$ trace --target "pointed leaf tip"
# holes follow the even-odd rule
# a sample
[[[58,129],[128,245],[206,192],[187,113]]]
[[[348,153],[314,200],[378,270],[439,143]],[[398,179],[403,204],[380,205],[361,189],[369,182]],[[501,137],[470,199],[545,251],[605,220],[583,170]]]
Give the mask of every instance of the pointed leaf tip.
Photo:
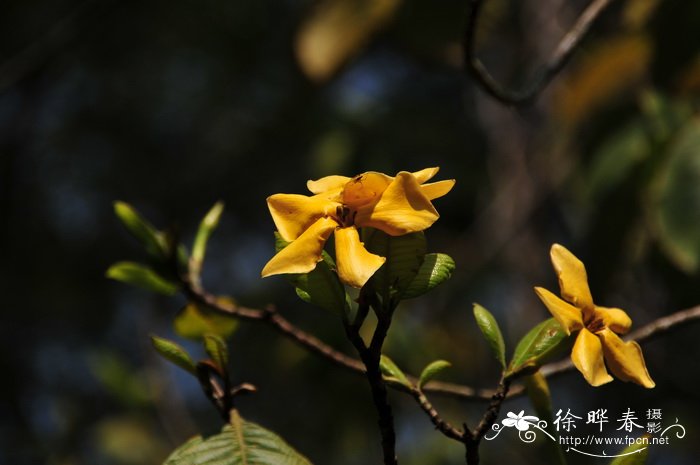
[[[505,354],[505,345],[503,337],[497,321],[489,311],[480,305],[475,303],[473,309],[475,320],[481,332],[489,344],[495,357],[504,369],[506,365]]]
[[[128,284],[130,284],[144,289],[170,296],[174,295],[179,289],[178,285],[162,277],[151,268],[145,265],[138,263],[125,261],[113,264],[106,272],[106,277]]]
[[[121,201],[115,201],[113,205],[115,214],[130,234],[139,241],[150,255],[161,259],[167,257],[167,245],[163,234],[157,230],[146,220],[128,203]]]
[[[229,358],[228,348],[225,341],[220,337],[214,334],[205,334],[203,338],[205,350],[211,359],[215,362],[221,373],[225,373],[227,370]]]
[[[192,254],[191,259],[197,264],[198,268],[201,267],[206,251],[207,244],[211,235],[218,225],[221,216],[224,208],[223,202],[219,201],[214,205],[204,217],[200,223],[193,245]]]
[[[422,389],[425,385],[436,377],[440,373],[447,368],[451,366],[450,362],[443,360],[437,360],[432,362],[424,368],[419,378],[418,385],[418,389]]]
[[[380,362],[380,368],[384,376],[388,378],[392,378],[401,384],[411,389],[412,385],[403,372],[390,358],[384,355],[381,355]]]
[[[196,376],[196,370],[195,363],[185,349],[174,342],[167,339],[152,335],[151,340],[153,346],[159,354],[169,361],[191,373]]]

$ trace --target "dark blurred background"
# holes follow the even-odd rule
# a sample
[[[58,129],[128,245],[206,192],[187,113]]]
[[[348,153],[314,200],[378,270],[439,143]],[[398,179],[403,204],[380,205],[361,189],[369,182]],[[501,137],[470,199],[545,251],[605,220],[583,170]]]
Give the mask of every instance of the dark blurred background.
[[[272,225],[264,201],[272,193],[305,193],[305,180],[329,174],[353,175],[370,169],[390,173],[440,165],[439,179],[457,178],[455,190],[435,203],[443,218],[428,231],[429,249],[451,254],[459,266],[451,281],[430,296],[407,302],[398,311],[385,352],[412,374],[437,357],[454,362],[444,379],[490,389],[497,382],[497,369],[470,315],[475,300],[491,310],[502,325],[509,351],[529,327],[549,316],[531,289],[535,285],[558,287],[547,256],[552,242],[563,243],[587,264],[595,302],[626,309],[638,327],[666,314],[700,304],[700,119],[700,2],[675,0],[615,1],[553,84],[525,109],[508,108],[485,95],[463,70],[460,44],[466,22],[466,1],[379,0],[142,2],[29,0],[0,3],[0,227],[2,306],[0,325],[0,464],[159,464],[173,448],[195,433],[213,434],[221,424],[193,379],[155,356],[147,337],[152,333],[173,338],[172,319],[184,300],[160,297],[105,279],[104,270],[116,260],[143,260],[143,253],[112,215],[113,200],[129,201],[158,227],[175,227],[189,243],[201,216],[220,198],[228,207],[210,245],[204,276],[207,287],[253,307],[274,303],[286,317],[349,353],[338,318],[301,302],[282,278],[259,279],[259,271],[273,253]],[[256,384],[261,392],[240,401],[243,415],[276,431],[317,464],[351,465],[378,463],[381,451],[366,382],[300,349],[262,325],[243,322],[231,341],[233,377]],[[617,381],[594,390],[575,371],[551,380],[554,407],[579,413],[602,407],[610,411],[663,409],[665,425],[679,418],[688,436],[651,450],[649,464],[697,464],[700,407],[697,322],[642,346],[657,388],[650,390]],[[588,2],[577,0],[488,0],[479,25],[479,54],[500,82],[516,88],[526,84]],[[393,392],[402,465],[463,464],[463,449],[439,435],[409,397]],[[527,445],[506,434],[482,446],[484,463],[542,464],[548,454],[543,440]],[[449,421],[475,423],[485,404],[433,398]],[[505,410],[531,409],[524,398],[505,403]],[[568,454],[572,464],[604,461]],[[200,347],[182,342],[200,356]]]

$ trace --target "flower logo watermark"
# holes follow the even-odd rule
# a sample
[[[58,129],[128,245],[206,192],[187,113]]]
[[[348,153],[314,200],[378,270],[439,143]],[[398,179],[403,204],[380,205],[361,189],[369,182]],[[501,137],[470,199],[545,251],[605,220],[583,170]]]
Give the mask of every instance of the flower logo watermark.
[[[598,427],[598,432],[593,434],[582,433],[576,434],[577,421],[585,417],[575,415],[569,408],[564,412],[560,408],[548,432],[548,422],[532,415],[525,415],[524,409],[517,413],[507,412],[506,418],[492,426],[493,434],[484,436],[484,440],[494,440],[503,430],[512,428],[517,429],[520,440],[529,444],[536,440],[539,432],[565,448],[565,452],[574,452],[585,456],[605,458],[620,457],[640,453],[651,445],[668,445],[674,434],[677,439],[682,439],[686,433],[685,427],[675,417],[675,422],[663,428],[661,421],[662,417],[661,409],[647,409],[647,426],[633,422],[639,420],[633,410],[627,408],[621,415],[617,422],[622,424],[614,430],[623,433],[644,432],[639,436],[625,434],[607,435],[603,434],[603,425],[608,422],[606,417],[607,409],[598,409],[588,412],[586,425],[592,424]],[[638,446],[635,450],[613,454],[606,453],[605,446],[633,446]],[[603,450],[595,450],[601,445]],[[588,447],[592,450],[582,450]],[[553,436],[554,431],[558,437]]]

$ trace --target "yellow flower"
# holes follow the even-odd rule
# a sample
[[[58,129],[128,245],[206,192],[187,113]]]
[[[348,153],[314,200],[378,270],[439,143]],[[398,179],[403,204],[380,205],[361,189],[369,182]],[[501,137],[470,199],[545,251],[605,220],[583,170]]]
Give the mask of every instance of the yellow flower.
[[[358,227],[373,227],[393,236],[397,236],[424,230],[430,226],[440,217],[430,201],[448,193],[454,185],[454,179],[424,184],[440,170],[436,166],[413,173],[403,171],[392,177],[376,172],[367,172],[351,178],[342,176],[329,176],[307,183],[307,187],[315,195],[276,194],[269,197],[267,201],[270,212],[281,237],[290,243],[268,262],[262,271],[262,277],[279,274],[296,273],[307,273],[313,270],[321,259],[321,253],[328,238],[334,233],[337,271],[339,278],[348,285],[361,288],[384,262],[385,258],[368,252],[359,238]]]
[[[631,381],[651,389],[656,385],[650,377],[645,364],[641,349],[635,341],[625,342],[617,335],[627,333],[632,323],[630,317],[622,309],[599,307],[594,304],[588,285],[586,271],[583,263],[568,250],[559,244],[553,244],[550,254],[552,263],[558,277],[563,300],[544,288],[535,287],[536,293],[568,334],[579,331],[574,344],[571,356],[573,363],[591,385],[597,386],[610,382],[612,378],[606,369],[606,365],[615,376],[624,381]]]

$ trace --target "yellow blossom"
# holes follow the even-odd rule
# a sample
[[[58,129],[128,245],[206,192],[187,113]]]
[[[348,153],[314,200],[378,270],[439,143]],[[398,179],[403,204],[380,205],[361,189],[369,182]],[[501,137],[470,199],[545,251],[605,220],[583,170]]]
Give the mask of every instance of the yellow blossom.
[[[601,307],[594,304],[589,288],[584,264],[568,250],[559,244],[553,244],[550,254],[552,263],[558,277],[563,300],[544,288],[535,287],[536,293],[568,334],[578,331],[571,355],[573,363],[591,385],[598,386],[613,381],[605,366],[618,378],[624,381],[631,381],[651,389],[656,385],[650,377],[646,367],[640,346],[634,341],[625,342],[618,336],[630,330],[632,320],[622,309]]]
[[[329,176],[307,183],[307,188],[315,195],[277,194],[268,197],[267,202],[271,215],[281,237],[291,243],[275,255],[262,270],[262,277],[291,273],[307,273],[313,270],[321,259],[321,253],[330,235],[334,233],[335,241],[337,273],[342,282],[354,287],[362,287],[384,262],[387,258],[368,252],[360,240],[357,227],[373,227],[393,236],[426,230],[440,217],[430,201],[448,193],[454,186],[455,180],[447,180],[426,184],[440,169],[435,167],[412,173],[403,171],[393,177],[377,172],[367,172],[351,178],[342,176]]]

